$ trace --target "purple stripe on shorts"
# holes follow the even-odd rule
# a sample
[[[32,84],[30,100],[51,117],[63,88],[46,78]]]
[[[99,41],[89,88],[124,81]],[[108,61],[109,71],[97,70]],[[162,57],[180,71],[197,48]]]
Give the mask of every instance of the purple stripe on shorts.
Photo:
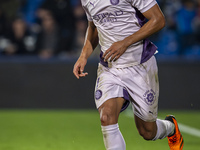
[[[100,62],[103,66],[108,67],[108,62],[105,62],[102,57],[103,56],[103,52],[101,50],[100,57]]]
[[[157,49],[157,45],[156,47],[150,40],[146,39],[144,40],[143,41],[143,50],[141,60],[140,64],[141,62],[141,64],[145,62],[151,58],[153,56]],[[136,8],[135,7],[136,13],[136,18],[138,19],[138,23],[139,23],[141,27],[146,23],[146,19],[142,13]]]
[[[121,111],[120,112],[124,111],[129,105],[130,103],[128,91],[125,89],[123,89],[123,98],[126,100],[122,107]]]

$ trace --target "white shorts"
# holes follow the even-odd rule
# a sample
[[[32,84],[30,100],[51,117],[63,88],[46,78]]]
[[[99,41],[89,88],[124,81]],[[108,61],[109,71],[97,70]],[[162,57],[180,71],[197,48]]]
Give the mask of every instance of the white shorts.
[[[145,121],[151,122],[155,121],[157,117],[158,101],[159,91],[158,72],[156,60],[154,56],[153,56],[145,63],[129,67],[123,68],[110,68],[106,67],[99,63],[97,74],[97,77],[95,89],[95,99],[96,107],[98,108],[106,101],[112,98],[123,97],[127,100],[122,109],[124,110],[130,102],[134,111],[134,114],[140,118]]]

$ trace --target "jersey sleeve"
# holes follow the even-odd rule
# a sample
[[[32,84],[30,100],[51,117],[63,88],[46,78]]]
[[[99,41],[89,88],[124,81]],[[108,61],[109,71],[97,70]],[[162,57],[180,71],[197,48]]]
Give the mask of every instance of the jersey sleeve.
[[[156,4],[157,4],[156,0],[130,0],[131,3],[133,7],[135,7],[142,13],[143,13],[148,10]]]
[[[83,7],[84,10],[86,14],[88,21],[92,21],[92,17],[91,16],[85,7]]]
[[[92,18],[90,14],[85,6],[85,3],[88,1],[82,0],[81,1],[82,7],[84,10],[86,14],[88,21],[92,21]]]

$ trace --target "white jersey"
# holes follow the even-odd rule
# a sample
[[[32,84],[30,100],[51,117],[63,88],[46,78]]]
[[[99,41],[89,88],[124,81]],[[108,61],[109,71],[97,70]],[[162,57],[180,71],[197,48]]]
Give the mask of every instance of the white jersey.
[[[122,40],[127,37],[138,31],[144,24],[146,20],[142,13],[148,10],[152,7],[158,3],[154,0],[81,0],[84,9],[86,13],[87,17],[89,21],[93,21],[98,31],[99,43],[101,47],[101,52],[100,58],[106,50],[115,42]],[[100,61],[104,66],[108,66],[116,68],[122,68],[135,65],[142,63],[146,61],[153,56],[157,48],[154,44],[153,44],[147,39],[140,41],[129,46],[125,52],[118,60],[114,62],[106,63],[101,59]]]

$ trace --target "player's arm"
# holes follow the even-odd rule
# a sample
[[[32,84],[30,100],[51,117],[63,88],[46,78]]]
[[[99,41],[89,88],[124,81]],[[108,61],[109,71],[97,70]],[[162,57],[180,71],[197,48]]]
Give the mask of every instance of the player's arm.
[[[74,66],[73,72],[75,76],[79,79],[80,77],[84,77],[85,76],[89,74],[86,71],[84,74],[84,68],[87,62],[87,60],[92,53],[93,51],[96,47],[98,43],[98,35],[96,27],[93,22],[89,21],[88,24],[87,32],[86,33],[84,47],[83,45],[82,51],[77,61]]]
[[[158,3],[151,8],[142,14],[148,19],[148,20],[146,24],[139,29],[141,30],[139,30],[133,34],[127,37],[123,40],[115,43],[104,53],[103,57],[106,62],[111,56],[111,60],[109,61],[116,60],[125,52],[128,47],[134,43],[135,43],[148,37],[162,29],[165,25],[165,19],[163,14],[158,5]]]

